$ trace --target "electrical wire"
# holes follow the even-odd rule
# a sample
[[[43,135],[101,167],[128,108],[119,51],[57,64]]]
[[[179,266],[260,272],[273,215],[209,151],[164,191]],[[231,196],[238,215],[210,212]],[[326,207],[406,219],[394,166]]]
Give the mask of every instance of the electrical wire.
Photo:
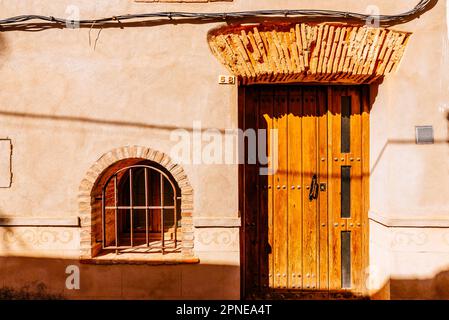
[[[278,17],[290,17],[290,18],[307,16],[333,18],[342,18],[358,20],[376,19],[380,23],[405,22],[410,18],[425,11],[426,8],[432,0],[420,0],[418,4],[412,9],[403,13],[394,15],[373,15],[349,12],[330,10],[312,10],[308,9],[292,10],[262,10],[233,12],[211,13],[177,12],[162,12],[120,15],[96,19],[88,19],[74,20],[42,15],[21,15],[3,19],[0,19],[0,27],[2,26],[27,23],[32,24],[28,21],[41,21],[60,24],[73,25],[99,25],[110,22],[114,22],[138,20],[149,20],[159,18],[167,18],[171,20],[189,19],[207,21],[227,20],[249,18]]]

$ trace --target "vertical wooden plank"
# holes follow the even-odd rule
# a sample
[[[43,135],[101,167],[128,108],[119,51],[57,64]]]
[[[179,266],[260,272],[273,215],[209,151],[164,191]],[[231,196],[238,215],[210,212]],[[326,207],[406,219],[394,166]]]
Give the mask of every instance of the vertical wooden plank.
[[[254,196],[254,201],[255,207],[253,211],[255,215],[253,219],[252,225],[254,234],[254,238],[255,250],[254,248],[255,259],[258,263],[255,267],[256,276],[255,274],[255,286],[257,293],[260,293],[262,286],[262,276],[261,272],[263,268],[261,266],[261,257],[263,250],[260,245],[261,245],[260,236],[261,229],[260,222],[261,222],[260,213],[261,204],[260,202],[263,195],[263,188],[261,188],[261,182],[259,171],[259,161],[257,152],[258,152],[258,132],[260,116],[260,88],[257,88],[255,95],[254,101],[255,105],[254,120],[254,127],[250,129],[254,131],[255,140],[251,143],[255,143],[255,148],[250,148],[247,150],[255,150],[256,154],[252,155],[253,161],[250,163],[254,163],[254,174],[256,194]]]
[[[317,94],[318,103],[317,108],[318,112],[317,116],[318,120],[318,171],[319,183],[325,185],[325,189],[319,191],[318,201],[319,219],[319,262],[319,281],[318,288],[321,290],[328,290],[329,286],[328,269],[328,234],[329,230],[328,217],[328,159],[327,154],[328,142],[327,135],[328,135],[327,124],[328,120],[327,91],[326,87],[320,87]]]
[[[289,276],[288,287],[294,289],[298,289],[302,288],[302,281],[303,277],[302,272],[302,195],[303,189],[301,186],[302,182],[301,153],[301,144],[302,138],[301,129],[302,107],[302,98],[301,89],[297,87],[293,87],[289,91],[288,120],[288,214],[288,258],[289,262],[288,267],[288,272]]]
[[[351,97],[352,104],[351,125],[351,151],[348,165],[351,165],[351,218],[348,219],[348,231],[351,231],[351,273],[352,285],[351,287],[354,292],[361,292],[363,279],[362,278],[363,267],[362,258],[362,233],[361,226],[363,214],[362,213],[363,208],[362,204],[363,200],[362,191],[362,127],[361,92],[360,87],[350,87],[347,92]]]
[[[268,246],[269,253],[268,257],[269,271],[269,287],[273,289],[275,285],[274,278],[275,280],[274,257],[274,241],[273,237],[274,233],[274,189],[275,191],[274,173],[268,177],[269,186],[268,184],[268,196],[267,200],[268,204],[268,228],[267,232],[268,240]],[[275,104],[274,97],[274,93],[273,89],[268,90],[264,88],[264,94],[266,91],[267,95],[263,97],[265,97],[266,101],[266,106],[264,101],[264,107],[267,113],[263,116],[266,119],[268,131],[267,130],[268,151],[270,167],[273,169],[273,166],[278,165],[273,163],[274,154],[277,150],[273,145],[272,136],[272,132],[275,128],[274,127],[274,108]]]
[[[247,155],[245,158],[245,179],[244,183],[245,193],[245,222],[245,240],[247,245],[245,249],[246,259],[246,263],[250,269],[247,275],[246,284],[249,290],[254,293],[258,291],[259,281],[259,264],[258,251],[257,230],[258,200],[257,179],[258,174],[257,169],[257,164],[252,161],[247,152],[252,148],[247,147],[251,143],[256,143],[253,138],[245,139],[245,152]],[[247,87],[245,95],[245,130],[255,130],[257,123],[258,95],[258,91],[256,87]]]
[[[240,262],[241,266],[240,273],[241,279],[240,294],[241,298],[245,298],[249,296],[247,289],[246,281],[248,272],[249,272],[246,261],[246,230],[244,222],[240,229]],[[238,188],[239,196],[239,211],[242,221],[245,221],[246,216],[245,211],[244,200],[246,192],[244,183],[245,179],[245,166],[243,163],[239,163],[238,168],[239,184]],[[244,130],[245,102],[245,91],[246,91],[244,86],[239,86],[238,91],[238,128]],[[238,151],[239,149],[238,159],[240,159],[240,152],[245,152],[239,146]]]
[[[336,291],[341,289],[341,232],[345,225],[340,217],[340,187],[341,164],[345,159],[340,152],[341,142],[341,124],[341,95],[345,94],[345,90],[338,87],[329,87],[329,107],[330,111],[328,124],[329,142],[328,154],[329,168],[329,188],[328,190],[329,200],[329,287],[330,291]]]
[[[150,183],[152,187],[152,201],[153,205],[157,206],[161,205],[160,202],[160,190],[159,186],[160,186],[159,176],[154,173],[152,175],[150,172]],[[153,212],[151,220],[151,228],[153,232],[157,232],[159,233],[161,229],[161,210],[156,208]]]
[[[351,286],[347,289],[355,293],[365,293],[365,269],[367,265],[368,245],[367,227],[368,195],[369,181],[369,164],[364,163],[369,161],[369,146],[364,145],[369,141],[369,101],[361,98],[361,87],[350,86],[352,87],[332,87],[332,119],[331,124],[332,128],[329,134],[333,136],[330,149],[333,155],[328,158],[333,161],[330,167],[332,171],[329,190],[330,196],[329,207],[331,230],[329,234],[331,251],[329,256],[331,285],[331,289],[338,290],[341,285],[341,260],[341,231],[351,231],[351,248],[350,252],[351,260]],[[349,96],[351,104],[350,129],[350,149],[348,153],[341,153],[341,96]],[[350,217],[342,219],[341,215],[341,166],[350,166]]]
[[[335,110],[334,112],[335,107],[333,106],[334,94],[334,90],[332,86],[327,86],[327,106],[328,110],[327,125],[327,162],[328,182],[327,187],[328,223],[327,221],[328,227],[328,289],[330,290],[335,287],[334,272],[331,271],[334,269],[334,257],[335,255],[333,243],[335,237],[333,233],[333,177],[333,121]]]
[[[287,288],[287,276],[288,254],[287,248],[288,238],[287,230],[288,194],[287,190],[288,176],[288,158],[287,143],[288,139],[287,116],[287,91],[285,87],[279,87],[275,89],[275,97],[276,101],[274,109],[275,114],[273,127],[277,130],[278,138],[278,164],[277,171],[274,176],[274,206],[273,237],[274,249],[274,268],[275,272],[274,277],[274,283],[276,288]]]
[[[362,163],[362,187],[363,201],[361,225],[362,239],[362,283],[363,281],[362,290],[362,294],[367,295],[369,290],[366,286],[366,272],[364,272],[369,265],[369,229],[368,212],[370,204],[369,191],[370,163],[370,124],[369,120],[370,110],[370,87],[367,85],[362,87]]]
[[[303,264],[304,288],[311,290],[316,289],[317,285],[318,269],[318,247],[317,230],[318,226],[317,207],[317,200],[309,200],[309,194],[313,175],[318,173],[317,162],[317,126],[316,109],[317,105],[316,92],[316,88],[312,87],[304,88],[303,101],[302,134],[302,161],[304,190],[303,197]]]
[[[259,216],[258,229],[260,252],[259,258],[260,262],[260,275],[261,289],[265,291],[266,290],[273,285],[272,280],[272,256],[270,247],[272,243],[271,235],[269,236],[271,230],[269,221],[272,221],[272,199],[273,195],[272,191],[273,179],[273,175],[261,175],[259,170]],[[268,159],[271,153],[270,132],[272,129],[273,107],[273,90],[265,88],[260,92],[259,99],[258,128],[260,130],[265,130],[266,133],[265,152]],[[258,150],[258,152],[263,152],[263,150]],[[266,168],[268,165],[264,165]]]

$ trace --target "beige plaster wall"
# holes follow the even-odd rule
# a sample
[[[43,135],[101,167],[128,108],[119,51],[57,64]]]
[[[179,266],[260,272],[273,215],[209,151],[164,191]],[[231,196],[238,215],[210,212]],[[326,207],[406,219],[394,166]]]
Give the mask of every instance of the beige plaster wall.
[[[449,207],[449,128],[448,109],[443,108],[449,101],[448,54],[447,1],[439,1],[433,9],[418,19],[400,27],[414,32],[397,74],[389,77],[379,86],[371,114],[371,195],[370,215],[385,225],[372,221],[370,225],[370,239],[371,289],[375,291],[382,288],[380,297],[389,296],[394,299],[405,298],[449,298],[444,288],[447,284],[446,273],[449,267],[449,249],[447,242]],[[433,125],[435,135],[435,145],[415,145],[415,125]]]
[[[17,30],[0,33],[0,138],[10,137],[13,145],[13,182],[11,188],[0,189],[0,216],[73,217],[78,215],[77,195],[80,182],[91,165],[105,152],[126,145],[142,145],[167,153],[174,144],[169,133],[176,128],[191,129],[193,121],[201,121],[202,128],[237,128],[237,87],[217,85],[218,75],[228,73],[210,53],[206,39],[206,32],[220,24],[185,24],[181,23],[147,27],[60,29],[51,29],[35,32]],[[443,40],[447,33],[445,26],[445,1],[439,1],[435,8],[417,20],[394,27],[414,33],[398,73],[388,78],[379,86],[371,114],[371,211],[386,218],[405,217],[409,219],[448,219],[449,203],[448,124],[445,114],[437,110],[440,104],[448,100],[447,83],[440,83],[445,70],[442,66]],[[63,292],[67,297],[107,297],[108,284],[101,285],[99,278],[117,275],[116,297],[133,297],[129,288],[140,287],[141,298],[183,297],[239,298],[239,270],[238,227],[214,228],[204,226],[195,230],[195,252],[201,260],[200,265],[178,266],[130,266],[123,272],[123,266],[84,266],[88,290],[75,293]],[[368,5],[378,5],[384,14],[406,11],[415,3],[407,0],[346,1],[244,0],[196,4],[138,3],[131,0],[34,1],[0,3],[1,16],[5,17],[28,13],[64,16],[68,5],[79,6],[81,18],[109,16],[119,14],[171,10],[188,11],[227,11],[261,9],[323,8],[364,12]],[[2,261],[0,268],[16,268],[26,261],[30,271],[12,273],[3,283],[16,286],[40,279],[56,292],[63,291],[64,265],[76,262],[79,234],[76,228],[1,228],[1,256],[16,256]],[[183,165],[194,191],[194,217],[238,218],[237,167],[232,165]],[[423,257],[414,254],[418,249],[397,253],[383,236],[382,229],[371,228],[371,265],[380,264],[388,256],[384,278],[427,276],[430,269],[435,270],[445,265],[447,255],[432,251],[435,257],[405,272],[402,265]],[[434,125],[436,144],[427,146],[414,145],[414,125]],[[156,279],[173,280],[173,288],[165,293],[158,292]],[[146,279],[122,280],[131,272],[136,272]],[[210,280],[199,286],[193,285],[200,274]],[[70,240],[64,237],[64,230],[70,230]],[[432,235],[436,230],[430,228],[425,231]],[[61,278],[52,279],[53,272]]]
[[[449,101],[448,54],[448,40],[446,20],[446,1],[439,1],[435,8],[418,19],[400,27],[414,32],[398,72],[386,79],[380,86],[371,115],[371,210],[390,218],[394,217],[421,218],[426,219],[447,218],[449,213],[449,164],[448,160],[449,150],[448,138],[449,124],[447,117],[449,110],[440,110],[441,106]],[[433,125],[435,134],[435,145],[415,145],[415,125]]]
[[[389,228],[375,222],[371,221],[370,226],[371,237],[370,246],[370,255],[371,263],[368,273],[368,284],[374,297],[380,299],[449,299],[449,230],[445,228],[419,228],[397,227]]]

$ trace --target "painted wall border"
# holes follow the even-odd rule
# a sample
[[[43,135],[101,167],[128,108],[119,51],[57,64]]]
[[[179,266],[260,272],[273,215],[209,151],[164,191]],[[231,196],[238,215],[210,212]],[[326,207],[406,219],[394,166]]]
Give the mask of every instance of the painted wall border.
[[[439,218],[416,217],[415,218],[395,217],[386,217],[377,213],[373,211],[369,211],[368,218],[373,221],[386,227],[397,228],[449,228],[449,219]]]
[[[193,223],[194,227],[199,228],[237,228],[241,227],[241,220],[238,216],[238,218],[230,217],[197,217],[193,219]]]

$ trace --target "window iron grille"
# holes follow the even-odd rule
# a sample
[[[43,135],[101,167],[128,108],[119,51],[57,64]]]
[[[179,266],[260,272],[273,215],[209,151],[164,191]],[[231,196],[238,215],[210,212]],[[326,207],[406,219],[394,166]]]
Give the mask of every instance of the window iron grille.
[[[147,165],[136,165],[123,168],[117,171],[108,178],[102,190],[102,246],[104,250],[115,250],[116,254],[124,250],[145,247],[165,254],[167,249],[172,249],[176,250],[179,246],[178,241],[178,202],[177,189],[175,184],[165,172],[153,166]],[[135,216],[137,210],[145,212],[145,244],[136,241]],[[160,219],[160,241],[151,241],[150,236],[151,228],[149,224],[150,218],[154,217],[155,211],[159,211]],[[136,203],[136,187],[134,181],[134,176],[136,172],[142,174],[142,170],[144,177],[144,204]],[[155,196],[150,192],[154,185],[150,185],[150,175],[159,177],[159,189],[156,194],[159,198],[159,204],[155,205],[151,203],[150,197]],[[173,230],[171,235],[172,241],[166,240],[165,237],[167,214],[173,211]],[[113,222],[107,221],[106,212],[111,210],[113,213],[114,232],[112,241],[107,241],[108,231],[112,228],[106,228]],[[123,231],[126,221],[129,225],[129,244],[122,245],[124,232]],[[126,195],[129,190],[129,196],[128,203],[121,203],[120,198]],[[167,204],[166,193],[173,195],[172,203]],[[111,188],[112,182],[113,198],[107,198],[108,194],[108,188]],[[167,182],[172,192],[166,192]],[[122,212],[129,212],[128,216]]]

